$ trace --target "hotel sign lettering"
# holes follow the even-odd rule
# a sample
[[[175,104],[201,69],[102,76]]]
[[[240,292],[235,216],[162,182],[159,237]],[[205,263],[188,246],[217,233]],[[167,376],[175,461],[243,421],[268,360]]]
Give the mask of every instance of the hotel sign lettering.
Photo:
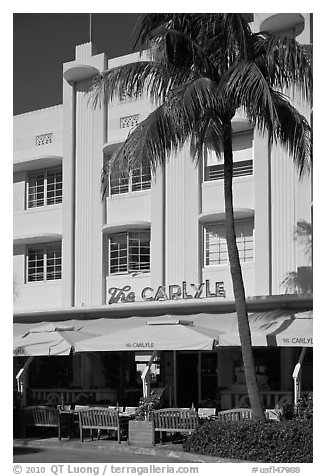
[[[152,349],[154,348],[154,343],[152,342],[127,342],[129,343],[125,343],[126,348],[131,349]]]
[[[183,300],[207,298],[226,298],[224,282],[215,282],[214,290],[211,289],[209,280],[204,281],[206,282],[197,285],[193,284],[188,285],[186,281],[183,281],[181,286],[174,284],[167,286],[160,286],[155,290],[151,287],[147,287],[143,288],[140,294],[140,299],[144,301],[158,301],[179,300]],[[127,285],[121,288],[111,287],[108,291],[108,304],[135,302],[136,300],[136,293],[132,291],[131,286]]]
[[[289,338],[288,337],[281,339],[283,340],[283,344],[304,346],[312,346],[313,344],[313,338],[311,337],[295,337]]]

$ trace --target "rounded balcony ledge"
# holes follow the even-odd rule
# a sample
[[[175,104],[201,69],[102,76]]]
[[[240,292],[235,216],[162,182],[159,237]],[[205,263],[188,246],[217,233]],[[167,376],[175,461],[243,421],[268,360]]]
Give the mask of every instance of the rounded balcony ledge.
[[[26,235],[14,236],[13,240],[13,244],[16,245],[30,245],[42,243],[47,243],[61,241],[62,237],[62,235],[61,234],[53,233],[38,233],[40,234]]]
[[[27,157],[16,161],[13,166],[13,171],[16,172],[25,171],[29,171],[46,168],[56,166],[62,165],[62,156],[50,154],[43,155]]]
[[[238,111],[237,112],[233,119],[232,120],[232,129],[233,133],[237,133],[247,131],[253,129],[252,123],[250,121],[242,112]]]
[[[123,140],[122,142],[108,142],[103,145],[103,155],[106,156],[112,154],[117,148],[123,144]]]
[[[273,33],[294,29],[295,37],[302,33],[305,25],[304,17],[299,13],[278,13],[276,14],[270,14],[266,15],[266,18],[261,20],[260,27],[260,31],[267,31]]]
[[[65,71],[64,70],[63,76],[66,81],[71,82],[76,82],[86,80],[91,78],[96,75],[100,73],[100,71],[95,67],[89,65],[79,64],[79,65],[71,67]]]
[[[203,212],[203,213],[199,215],[199,223],[220,222],[225,221],[225,213],[224,209],[219,211],[213,211]],[[253,218],[254,216],[254,211],[253,209],[245,208],[236,208],[238,209],[234,209],[234,219],[237,220]]]
[[[124,223],[106,224],[102,226],[102,232],[105,234],[112,234],[119,233],[132,230],[142,230],[147,229],[151,227],[151,223],[148,221],[132,221],[134,222]]]

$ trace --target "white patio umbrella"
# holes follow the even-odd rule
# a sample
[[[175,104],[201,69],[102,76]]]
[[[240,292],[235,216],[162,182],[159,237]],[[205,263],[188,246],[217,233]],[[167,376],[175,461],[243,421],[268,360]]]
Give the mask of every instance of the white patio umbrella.
[[[313,347],[313,324],[312,311],[291,314],[280,311],[272,311],[267,313],[254,313],[249,315],[249,320],[251,331],[252,345],[256,347]],[[227,346],[240,346],[240,340],[238,332],[235,328],[230,331],[220,335],[219,345],[222,347]]]
[[[212,350],[218,342],[219,335],[217,331],[212,329],[199,326],[190,320],[184,319],[165,317],[167,318],[153,319],[148,321],[133,328],[128,328],[89,339],[77,342],[74,347],[75,352],[102,351],[142,351],[146,350],[150,351],[161,350]]]
[[[32,326],[22,335],[16,335],[13,340],[13,352],[14,356],[40,356],[69,355],[71,351],[77,342],[82,340],[92,338],[98,334],[95,333],[84,331],[82,326],[78,327],[70,324],[55,323],[49,322],[51,323],[43,323],[36,326]]]

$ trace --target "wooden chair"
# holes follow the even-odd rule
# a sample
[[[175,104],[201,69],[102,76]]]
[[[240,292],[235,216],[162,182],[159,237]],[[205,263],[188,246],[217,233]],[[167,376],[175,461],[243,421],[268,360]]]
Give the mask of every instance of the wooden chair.
[[[27,426],[28,427],[57,428],[58,432],[58,439],[61,440],[61,428],[59,415],[59,411],[57,408],[53,408],[46,406],[33,406],[25,407],[23,411],[23,419],[24,433],[24,437],[26,437]]]
[[[234,409],[226,410],[218,412],[217,417],[218,421],[238,421],[251,420],[252,418],[252,410],[249,408],[238,408]]]
[[[185,433],[189,434],[195,430],[199,426],[199,422],[198,413],[190,409],[169,408],[165,409],[155,410],[153,413],[154,431],[160,431],[160,441],[162,445],[163,439],[163,432],[177,433]]]
[[[113,410],[106,408],[102,408],[91,407],[93,408],[83,409],[78,412],[79,416],[80,438],[83,442],[83,429],[90,429],[91,438],[93,441],[93,430],[97,430],[99,438],[101,430],[115,430],[117,433],[118,443],[120,443],[120,428],[119,413],[117,409]]]

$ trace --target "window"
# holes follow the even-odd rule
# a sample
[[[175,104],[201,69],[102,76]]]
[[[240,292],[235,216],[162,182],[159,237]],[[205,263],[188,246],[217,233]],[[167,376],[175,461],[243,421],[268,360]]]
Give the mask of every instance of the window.
[[[129,176],[122,176],[118,178],[110,178],[110,194],[113,195],[127,193],[131,192],[136,191],[146,190],[151,188],[151,174],[150,167],[146,167],[140,166],[142,167],[132,170]]]
[[[34,172],[28,175],[27,190],[27,208],[41,207],[42,206],[51,205],[62,202],[62,169],[60,168],[51,169]]]
[[[45,245],[39,245],[27,248],[27,273],[26,279],[27,282],[46,281],[61,279],[61,243],[53,243]]]
[[[128,232],[112,235],[109,242],[110,261],[109,266],[110,270],[110,274],[123,273],[129,273],[137,271],[150,271],[150,231],[140,231],[138,232]]]
[[[238,133],[233,135],[233,159],[234,163],[233,168],[233,176],[236,177],[244,176],[253,174],[253,146],[252,148],[253,135],[252,131],[245,131],[247,132]],[[224,172],[223,157],[219,160],[214,152],[212,151],[205,160],[204,181],[223,180],[224,176]]]
[[[228,255],[225,231],[225,223],[219,224],[210,224],[205,227],[205,266],[214,265],[227,264],[228,260]],[[235,222],[235,229],[237,245],[239,253],[240,262],[250,262],[254,259],[253,236],[253,220],[243,220]]]

